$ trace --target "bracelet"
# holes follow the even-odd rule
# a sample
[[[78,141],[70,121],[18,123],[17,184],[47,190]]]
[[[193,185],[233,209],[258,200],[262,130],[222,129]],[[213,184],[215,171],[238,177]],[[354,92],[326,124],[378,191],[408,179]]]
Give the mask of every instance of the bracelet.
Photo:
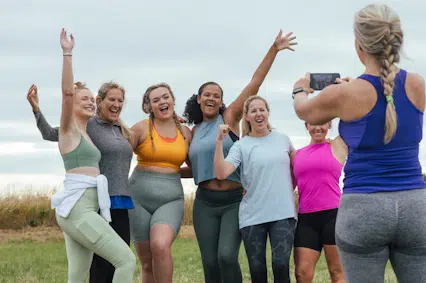
[[[63,56],[72,56],[72,53],[63,53]]]

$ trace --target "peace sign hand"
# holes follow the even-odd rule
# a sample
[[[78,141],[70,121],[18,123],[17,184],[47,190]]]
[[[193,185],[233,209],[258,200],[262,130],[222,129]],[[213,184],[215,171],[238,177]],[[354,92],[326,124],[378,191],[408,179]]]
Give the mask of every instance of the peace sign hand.
[[[70,34],[70,39],[71,40],[67,39],[67,34],[65,30],[63,28],[60,35],[60,43],[64,53],[71,53],[74,46],[75,42],[74,38],[72,34]]]
[[[280,28],[280,31],[278,35],[275,40],[274,45],[277,51],[283,50],[284,49],[288,49],[292,51],[296,51],[290,46],[297,45],[297,42],[293,42],[293,40],[297,37],[295,36],[289,37],[294,33],[292,32],[287,33],[285,36],[282,36],[282,31]]]

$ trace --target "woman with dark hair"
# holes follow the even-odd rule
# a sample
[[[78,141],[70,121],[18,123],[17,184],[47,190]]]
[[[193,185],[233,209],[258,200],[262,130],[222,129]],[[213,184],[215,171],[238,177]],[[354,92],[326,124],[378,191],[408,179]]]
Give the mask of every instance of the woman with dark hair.
[[[426,191],[419,156],[419,145],[422,139],[423,119],[425,104],[425,80],[419,74],[410,72],[398,67],[404,36],[400,19],[397,13],[386,4],[366,5],[356,13],[354,22],[355,46],[359,59],[365,67],[364,73],[356,79],[338,80],[339,84],[328,86],[316,96],[309,100],[309,74],[295,83],[293,93],[295,111],[299,118],[310,124],[321,124],[340,117],[339,132],[349,151],[344,170],[345,175],[343,192],[337,214],[335,239],[347,282],[384,282],[385,266],[389,259],[399,282],[426,282],[426,274],[423,269],[426,264],[426,223],[423,216],[426,212]]]
[[[239,169],[222,181],[215,178],[214,160],[217,132],[220,124],[229,124],[231,132],[223,139],[223,152],[226,157],[234,141],[238,139],[240,133],[239,124],[243,115],[243,105],[247,98],[257,94],[279,51],[284,49],[295,50],[291,47],[297,43],[292,41],[296,38],[290,32],[283,37],[281,30],[255,73],[252,79],[235,101],[226,109],[223,103],[223,90],[216,82],[205,82],[199,89],[198,94],[192,96],[187,102],[183,116],[187,119],[189,124],[195,124],[192,130],[193,136],[189,151],[190,167],[185,169],[181,173],[182,177],[193,177],[196,185],[198,185],[193,211],[193,223],[201,254],[206,283],[235,283],[242,282],[242,277],[238,259],[241,237],[239,230],[238,215],[239,205],[243,195],[243,189],[241,183]]]

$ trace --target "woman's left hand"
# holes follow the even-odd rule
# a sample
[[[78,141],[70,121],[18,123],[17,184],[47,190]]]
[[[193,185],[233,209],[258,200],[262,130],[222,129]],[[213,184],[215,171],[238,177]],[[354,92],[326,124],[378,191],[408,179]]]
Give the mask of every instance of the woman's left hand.
[[[310,93],[312,93],[315,91],[311,88],[310,87],[310,74],[308,71],[305,75],[305,77],[299,79],[294,85],[294,89],[298,88],[302,88]]]

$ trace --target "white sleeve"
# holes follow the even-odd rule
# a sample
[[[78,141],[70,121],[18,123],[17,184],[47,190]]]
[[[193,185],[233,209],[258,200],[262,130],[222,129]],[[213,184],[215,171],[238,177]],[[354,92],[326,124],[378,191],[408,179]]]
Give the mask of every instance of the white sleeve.
[[[227,156],[226,155],[225,161],[229,162],[237,168],[239,167],[239,166],[242,162],[242,151],[241,147],[240,140],[234,143],[230,149]]]

